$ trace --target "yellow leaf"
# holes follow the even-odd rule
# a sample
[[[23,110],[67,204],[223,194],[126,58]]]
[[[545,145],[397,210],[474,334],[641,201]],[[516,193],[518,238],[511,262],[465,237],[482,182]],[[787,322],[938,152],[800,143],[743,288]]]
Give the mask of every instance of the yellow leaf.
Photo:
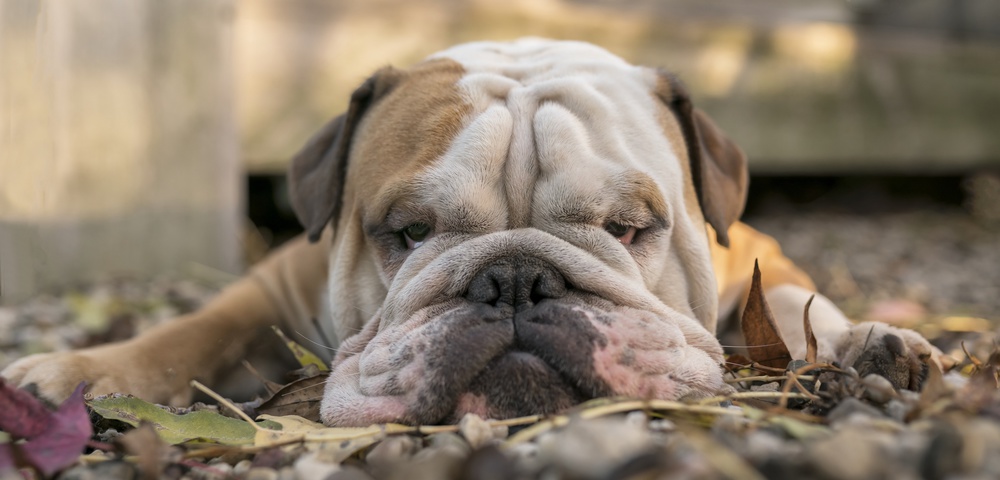
[[[306,367],[310,365],[315,365],[320,371],[325,372],[329,370],[328,366],[324,361],[307,349],[303,347],[289,338],[276,326],[272,326],[273,330],[286,345],[302,367]]]

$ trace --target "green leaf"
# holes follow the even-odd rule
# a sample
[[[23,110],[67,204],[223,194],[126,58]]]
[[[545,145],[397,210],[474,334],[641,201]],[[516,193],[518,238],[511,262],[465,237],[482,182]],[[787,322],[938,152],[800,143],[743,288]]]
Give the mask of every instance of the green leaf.
[[[110,395],[89,400],[88,404],[96,413],[107,419],[119,420],[137,427],[142,420],[150,422],[164,441],[172,445],[187,442],[208,442],[229,445],[253,445],[256,430],[253,426],[241,420],[224,416],[215,412],[204,410],[178,415],[166,411],[155,405],[135,397],[124,395]],[[273,422],[259,422],[263,428],[280,429],[280,425]]]

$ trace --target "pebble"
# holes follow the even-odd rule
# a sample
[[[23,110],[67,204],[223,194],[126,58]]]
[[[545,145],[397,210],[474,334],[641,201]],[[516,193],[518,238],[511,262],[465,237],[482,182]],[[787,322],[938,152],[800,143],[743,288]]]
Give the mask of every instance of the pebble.
[[[895,473],[900,477],[902,472],[887,472],[885,467],[892,464],[886,461],[887,453],[883,447],[886,440],[891,443],[891,438],[887,439],[886,435],[863,428],[846,428],[829,437],[818,440],[809,445],[806,454],[807,461],[821,473],[819,477],[849,480],[887,477],[888,473]]]
[[[868,374],[862,380],[862,384],[865,388],[865,397],[880,405],[884,404],[897,397],[896,391],[890,381],[882,376],[877,374]]]
[[[242,477],[246,475],[252,467],[252,461],[248,459],[240,461],[234,465],[233,470],[233,474],[238,477]]]
[[[325,480],[373,480],[372,476],[363,470],[353,466],[345,466],[334,474],[324,479]]]
[[[455,433],[449,432],[431,434],[426,440],[428,447],[423,451],[434,450],[439,450],[452,452],[462,458],[468,456],[471,452],[470,445],[462,437]]]
[[[371,466],[388,468],[395,464],[408,459],[420,449],[420,439],[409,435],[397,435],[388,437],[383,440],[372,448],[367,454],[365,459]]]
[[[294,467],[285,466],[281,468],[278,472],[278,480],[296,480],[299,478],[296,473]],[[312,478],[327,478],[325,477],[309,477]]]
[[[670,432],[675,431],[677,427],[675,423],[668,419],[662,418],[664,419],[654,419],[649,421],[648,427],[650,431],[659,433]]]
[[[130,480],[139,478],[139,473],[135,465],[125,461],[119,460],[113,460],[98,463],[91,465],[83,465],[71,468],[58,476],[58,480],[102,480],[107,479],[126,480]]]
[[[460,421],[458,426],[461,434],[473,449],[478,449],[494,439],[492,428],[488,423],[479,416],[473,413],[467,413]]]
[[[832,424],[836,424],[849,418],[856,415],[873,418],[884,418],[885,416],[880,410],[854,397],[847,397],[840,402],[837,406],[830,411],[827,417],[828,421]]]
[[[443,445],[445,446],[429,447],[417,453],[409,462],[394,469],[390,478],[396,480],[437,480],[455,478],[459,473],[468,453],[460,450],[451,445]]]
[[[586,478],[603,478],[617,465],[651,448],[653,444],[649,430],[625,422],[620,416],[616,418],[600,418],[587,421],[573,420],[562,430],[544,435],[539,440],[539,459],[546,463],[550,463],[567,472],[571,477]]]
[[[322,479],[340,470],[339,465],[327,462],[322,460],[319,453],[315,452],[310,452],[302,455],[295,461],[293,469],[295,479],[299,480]]]
[[[278,480],[278,472],[271,468],[257,467],[253,467],[248,470],[245,477],[245,480]]]

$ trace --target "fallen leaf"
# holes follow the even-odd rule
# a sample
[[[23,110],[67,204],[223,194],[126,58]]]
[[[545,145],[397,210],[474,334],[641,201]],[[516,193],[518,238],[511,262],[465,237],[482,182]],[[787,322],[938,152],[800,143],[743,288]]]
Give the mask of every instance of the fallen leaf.
[[[144,421],[136,428],[128,432],[116,441],[124,447],[126,453],[137,457],[136,463],[145,478],[160,478],[166,463],[165,459],[169,448],[159,436],[152,424]]]
[[[12,447],[9,443],[0,443],[0,474],[3,474],[4,472],[11,471],[16,469]],[[3,479],[8,477],[4,475],[0,475]]]
[[[44,432],[52,422],[52,412],[34,396],[28,392],[6,383],[4,379],[0,376],[0,430],[9,433],[11,437],[29,439]]]
[[[224,416],[216,412],[202,410],[180,415],[170,413],[153,404],[131,396],[114,394],[93,399],[87,403],[95,412],[105,418],[122,421],[136,427],[143,421],[151,423],[163,441],[170,445],[191,441],[208,441],[228,445],[252,445],[257,429],[252,425],[238,419]]]
[[[792,359],[786,346],[779,334],[773,315],[768,306],[761,287],[761,273],[756,260],[751,285],[746,306],[741,321],[741,325],[749,358],[767,367],[784,369]]]
[[[256,409],[257,413],[277,416],[292,415],[297,415],[313,421],[319,421],[319,407],[326,384],[327,374],[322,374],[302,379],[290,383],[282,387]]]
[[[804,330],[807,348],[805,361],[809,363],[816,363],[817,359],[817,352],[818,348],[817,344],[817,340],[814,334],[809,316],[809,310],[815,294],[810,296],[805,305],[803,317]]]
[[[47,477],[51,476],[76,462],[93,433],[90,421],[83,400],[83,391],[85,384],[81,383],[69,398],[62,403],[56,412],[36,408],[42,403],[22,390],[17,390],[5,384],[0,384],[3,397],[10,401],[11,410],[0,410],[0,414],[6,416],[12,413],[19,414],[30,411],[38,415],[37,422],[41,422],[41,431],[37,434],[39,426],[22,422],[6,422],[22,428],[18,433],[7,431],[14,438],[28,438],[23,442],[6,444],[0,451],[0,467],[17,466],[32,466]],[[32,434],[30,438],[19,435],[27,432]]]
[[[324,361],[307,349],[289,338],[276,326],[272,326],[273,330],[286,345],[299,363],[304,367],[310,365],[314,365],[324,372],[329,370],[327,365]]]

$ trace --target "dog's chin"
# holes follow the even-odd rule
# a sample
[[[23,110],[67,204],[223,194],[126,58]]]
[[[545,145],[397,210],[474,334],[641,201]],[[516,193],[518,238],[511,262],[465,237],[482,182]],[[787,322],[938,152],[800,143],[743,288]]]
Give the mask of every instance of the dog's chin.
[[[484,418],[503,419],[540,414],[550,414],[564,410],[590,398],[583,394],[549,364],[533,354],[522,351],[508,351],[493,359],[483,371],[471,383],[468,391],[460,396],[452,417],[444,420],[448,423],[456,423],[466,414],[473,413]]]

